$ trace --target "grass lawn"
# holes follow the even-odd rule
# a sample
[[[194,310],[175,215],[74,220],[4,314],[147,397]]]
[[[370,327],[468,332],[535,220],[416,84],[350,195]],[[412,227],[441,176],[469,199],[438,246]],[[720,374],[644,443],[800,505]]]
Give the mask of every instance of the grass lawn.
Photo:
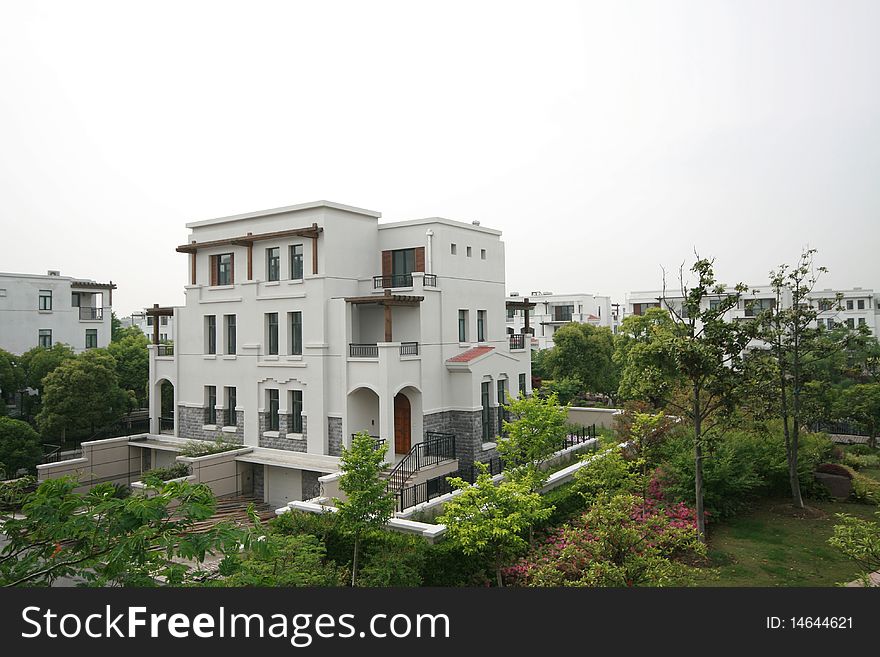
[[[835,513],[846,513],[865,519],[876,520],[875,513],[879,507],[848,502],[826,502],[808,501],[808,505],[825,512],[822,518],[797,518],[773,509],[788,503],[788,499],[764,500],[755,509],[709,529],[709,553],[710,567],[701,569],[695,584],[700,586],[831,586],[856,579],[859,573],[857,565],[841,555],[827,543],[836,522]]]

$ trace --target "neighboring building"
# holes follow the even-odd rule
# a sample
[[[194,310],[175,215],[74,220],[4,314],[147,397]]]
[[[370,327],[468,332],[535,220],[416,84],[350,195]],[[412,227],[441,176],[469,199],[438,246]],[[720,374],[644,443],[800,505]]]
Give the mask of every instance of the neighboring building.
[[[156,317],[148,314],[144,311],[132,313],[132,315],[120,319],[123,328],[134,326],[141,330],[145,335],[152,340],[154,336],[154,324],[158,318],[159,330],[159,338],[160,342],[171,341],[173,336],[173,316],[162,316]]]
[[[842,290],[827,289],[815,290],[808,295],[812,306],[819,311],[816,323],[828,328],[842,324],[854,329],[865,325],[876,338],[880,324],[880,300],[871,289],[857,288]],[[726,319],[730,320],[747,319],[754,317],[764,309],[774,307],[776,303],[776,294],[771,286],[750,286],[736,307],[728,312]],[[627,294],[626,314],[642,315],[648,308],[659,307],[662,291],[644,291]],[[683,298],[680,293],[668,292],[666,304],[676,312],[681,313]],[[791,298],[789,293],[785,291],[781,301],[785,307],[791,307]],[[705,305],[715,302],[708,296],[704,301]]]
[[[605,326],[616,332],[618,321],[617,310],[609,297],[582,293],[565,295],[548,292],[532,292],[528,297],[524,298],[514,291],[507,298],[509,302],[524,301],[533,303],[534,307],[529,312],[529,325],[532,334],[531,347],[539,349],[553,348],[553,336],[560,327],[571,322],[584,323],[596,326]],[[525,315],[526,309],[509,305],[507,309],[507,333],[512,334],[521,333],[525,327]]]
[[[388,462],[397,463],[419,445],[437,433],[454,434],[456,468],[495,456],[494,444],[501,422],[498,403],[531,390],[530,355],[522,340],[508,338],[505,328],[505,256],[499,230],[438,218],[379,224],[380,213],[328,202],[317,202],[187,224],[190,240],[176,249],[190,257],[185,306],[147,311],[173,314],[172,347],[150,346],[150,408],[153,433],[163,428],[182,438],[211,439],[219,435],[255,449],[239,459],[251,468],[240,473],[243,482],[252,482],[253,493],[276,505],[314,496],[319,475],[338,471],[340,453],[355,432],[364,431],[384,442]],[[161,408],[161,385],[173,385],[173,408]]]
[[[19,355],[37,346],[51,346],[56,343],[66,343],[78,353],[92,347],[106,347],[111,339],[111,315],[113,282],[99,283],[95,281],[62,276],[53,270],[44,275],[0,273],[0,348]]]

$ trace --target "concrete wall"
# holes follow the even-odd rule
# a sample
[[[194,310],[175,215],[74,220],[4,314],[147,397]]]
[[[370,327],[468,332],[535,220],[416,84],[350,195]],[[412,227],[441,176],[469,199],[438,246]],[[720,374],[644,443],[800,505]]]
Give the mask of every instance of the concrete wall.
[[[568,407],[568,421],[573,424],[581,426],[590,426],[594,424],[598,427],[609,429],[614,429],[614,417],[623,412],[618,409],[607,409],[580,407]]]
[[[37,477],[39,482],[64,476],[74,476],[83,484],[75,490],[82,493],[98,483],[106,482],[128,484],[140,478],[141,459],[140,448],[130,447],[129,436],[104,440],[84,442],[82,446],[82,458],[37,465]]]
[[[239,455],[250,452],[253,448],[244,448],[198,457],[192,457],[178,456],[176,461],[189,464],[191,471],[191,480],[195,483],[202,483],[208,485],[216,497],[240,494],[242,489],[241,472],[235,459]]]

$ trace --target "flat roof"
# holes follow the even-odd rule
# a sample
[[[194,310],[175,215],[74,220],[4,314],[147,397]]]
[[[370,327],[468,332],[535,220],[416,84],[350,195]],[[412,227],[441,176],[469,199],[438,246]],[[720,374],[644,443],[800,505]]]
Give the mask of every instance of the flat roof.
[[[320,472],[327,474],[338,472],[340,468],[340,461],[339,457],[281,450],[266,448],[254,447],[252,451],[236,457],[237,461],[296,469]]]
[[[380,230],[410,226],[427,225],[445,225],[456,228],[471,230],[497,236],[502,236],[502,231],[466,222],[439,217],[429,217],[425,218],[384,223],[379,224],[378,228]]]
[[[310,202],[263,210],[197,221],[187,223],[186,228],[194,228],[215,225],[258,217],[269,216],[304,210],[314,209],[324,207],[367,216],[378,219],[382,213],[366,209],[324,200]]]

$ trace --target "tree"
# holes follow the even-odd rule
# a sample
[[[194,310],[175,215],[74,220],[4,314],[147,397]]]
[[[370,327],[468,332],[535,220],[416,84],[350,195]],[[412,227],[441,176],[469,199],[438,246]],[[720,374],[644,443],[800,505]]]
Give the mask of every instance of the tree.
[[[62,343],[54,343],[51,348],[41,347],[35,347],[21,355],[21,364],[24,370],[24,384],[29,387],[43,393],[45,377],[56,369],[61,364],[76,357],[75,353],[71,347]]]
[[[665,275],[660,309],[649,311],[647,321],[626,328],[630,335],[621,340],[619,358],[625,360],[621,381],[621,393],[631,397],[648,399],[689,420],[693,433],[694,483],[698,533],[701,541],[705,541],[705,520],[702,465],[704,443],[719,426],[720,418],[734,407],[734,394],[741,383],[742,356],[750,337],[749,327],[725,321],[725,314],[737,305],[746,286],[740,284],[731,289],[717,283],[714,276],[713,261],[698,257],[690,271],[698,278],[693,286],[687,286],[682,268],[679,273],[679,295],[667,295]],[[669,319],[660,319],[663,312],[668,312]]]
[[[806,382],[805,370],[811,363],[826,359],[842,346],[823,339],[825,330],[815,326],[819,310],[811,304],[810,296],[820,275],[828,271],[823,267],[815,267],[813,261],[816,249],[806,249],[794,267],[784,264],[770,273],[770,284],[775,294],[775,302],[771,308],[763,310],[757,317],[758,337],[766,343],[777,367],[778,379],[777,387],[778,413],[782,420],[788,463],[790,487],[794,506],[800,509],[804,506],[798,473],[798,448],[803,417],[803,394]],[[830,305],[831,300],[823,300]]]
[[[0,403],[1,403],[23,387],[23,372],[20,366],[19,358],[12,354],[0,348]]]
[[[547,357],[549,369],[553,372],[553,379],[572,378],[578,380],[585,389],[591,392],[613,395],[617,392],[619,375],[613,359],[614,348],[613,335],[608,327],[595,327],[589,324],[569,323],[559,328],[553,336],[554,346]]]
[[[497,586],[503,586],[502,569],[507,561],[523,551],[529,545],[522,535],[537,523],[548,518],[554,507],[545,507],[541,496],[529,489],[528,483],[514,480],[495,485],[484,464],[477,464],[481,471],[473,485],[460,478],[449,478],[450,484],[461,492],[446,503],[443,514],[437,520],[446,526],[448,540],[453,541],[466,555],[477,555],[489,558],[495,566]]]
[[[4,531],[9,541],[0,551],[0,584],[7,586],[47,586],[60,577],[76,578],[94,586],[153,586],[163,581],[172,586],[193,581],[208,554],[218,552],[232,556],[252,544],[252,533],[222,522],[206,530],[194,531],[195,524],[211,518],[217,506],[210,488],[202,484],[170,482],[144,493],[121,497],[116,486],[110,483],[99,484],[86,493],[74,493],[79,484],[72,477],[45,481],[25,500],[20,517],[4,517]],[[187,562],[196,562],[196,569]]]
[[[870,574],[880,570],[880,524],[875,521],[870,521],[844,514],[835,514],[841,524],[835,525],[832,537],[828,540],[829,544],[839,550],[845,555],[858,563],[862,570],[861,580],[865,586],[878,586],[870,580]],[[876,515],[880,520],[880,511]]]
[[[527,398],[522,397],[514,399],[504,408],[511,414],[512,420],[503,422],[504,435],[497,440],[497,449],[505,464],[505,468],[512,478],[525,480],[532,490],[537,490],[546,481],[548,473],[539,469],[540,462],[559,449],[567,432],[567,408],[559,405],[556,395],[552,395],[545,399],[535,396]]]
[[[347,500],[335,500],[338,510],[337,516],[341,529],[353,537],[354,541],[351,585],[356,586],[356,580],[361,539],[370,532],[380,529],[393,515],[395,507],[394,497],[387,489],[387,482],[380,476],[385,468],[384,451],[377,449],[373,438],[364,431],[355,435],[349,448],[343,447],[341,459],[342,473],[339,483],[340,489],[346,493]]]
[[[92,349],[64,362],[46,377],[42,408],[37,417],[37,423],[44,435],[59,434],[65,435],[69,432],[77,436],[91,436],[98,429],[118,421],[128,408],[128,395],[119,387],[115,359],[103,350]]]
[[[857,384],[843,390],[836,404],[838,409],[836,415],[842,419],[850,419],[862,425],[869,433],[869,443],[870,447],[876,447],[877,437],[880,432],[880,383],[873,383],[869,384]]]
[[[27,423],[7,417],[0,417],[0,465],[0,476],[5,466],[5,473],[7,477],[14,477],[20,468],[32,471],[42,458],[43,451],[39,434]]]
[[[141,331],[134,327],[136,331],[125,335],[108,345],[107,350],[116,362],[116,370],[120,387],[133,393],[138,403],[142,408],[146,405],[148,396],[149,362],[148,339]]]

